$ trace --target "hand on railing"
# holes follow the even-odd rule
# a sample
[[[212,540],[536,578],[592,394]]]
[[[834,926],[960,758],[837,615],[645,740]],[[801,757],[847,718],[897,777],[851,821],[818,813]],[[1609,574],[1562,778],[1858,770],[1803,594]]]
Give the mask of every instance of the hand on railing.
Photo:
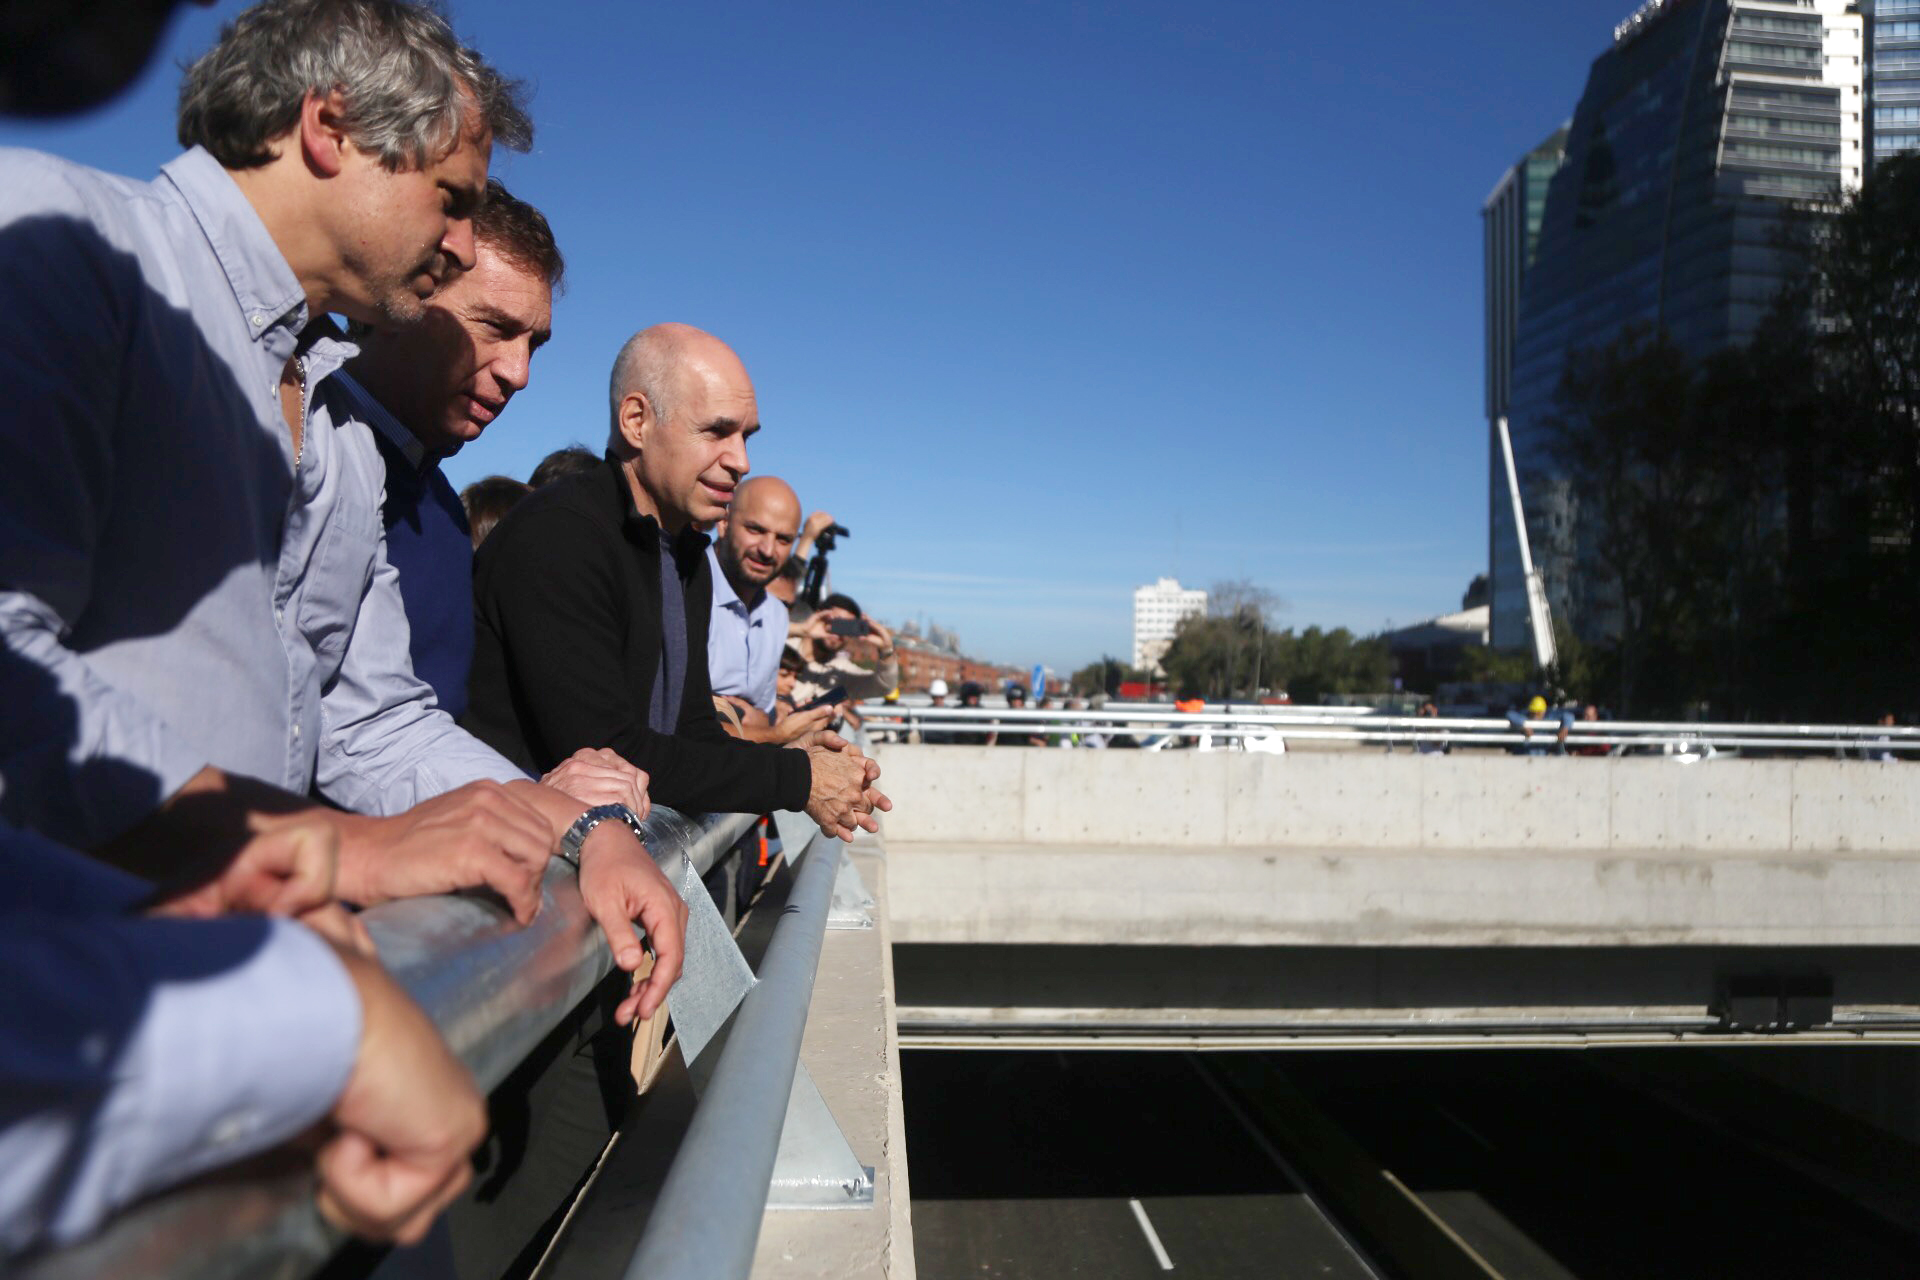
[[[339,891],[343,899],[366,907],[398,898],[416,897],[484,886],[500,894],[522,925],[532,920],[540,905],[540,883],[555,838],[548,818],[510,790],[511,786],[536,787],[531,781],[506,785],[482,780],[454,789],[388,819],[335,814],[342,831]]]
[[[149,903],[149,915],[203,919],[236,913],[260,913],[297,919],[340,947],[371,957],[375,948],[363,924],[335,901],[339,839],[327,821],[301,816],[253,836],[236,855],[216,867],[160,888]]]
[[[316,1156],[319,1210],[334,1224],[364,1239],[411,1244],[423,1237],[438,1213],[464,1190],[471,1176],[469,1156],[486,1134],[486,1107],[467,1070],[454,1057],[431,1022],[375,960],[346,951],[341,956],[359,995],[362,1012],[361,1039],[352,1073],[328,1120],[331,1130]]]
[[[873,785],[880,775],[880,766],[839,734],[821,731],[807,749],[812,771],[809,797],[805,811],[829,837],[852,839],[858,830],[878,831],[874,812],[891,810],[891,801]]]
[[[650,811],[648,791],[649,776],[617,753],[607,748],[582,748],[542,777],[541,782],[590,807],[618,804],[627,806],[639,819],[644,820]]]
[[[650,1016],[658,1009],[681,972],[688,907],[634,834],[620,823],[607,822],[596,827],[581,850],[580,893],[587,910],[603,930],[616,966],[630,974],[641,966],[644,951],[632,928],[636,920],[645,932],[654,954],[654,966],[648,976],[615,1008],[615,1024],[622,1026]]]

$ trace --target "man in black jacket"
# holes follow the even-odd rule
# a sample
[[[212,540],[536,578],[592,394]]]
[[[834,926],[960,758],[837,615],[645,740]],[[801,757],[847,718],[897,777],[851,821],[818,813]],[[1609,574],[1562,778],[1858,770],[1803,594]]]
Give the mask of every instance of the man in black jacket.
[[[509,758],[538,773],[583,747],[609,747],[649,774],[652,799],[688,811],[805,810],[831,836],[877,829],[873,812],[891,804],[874,786],[879,767],[833,735],[819,735],[801,750],[743,742],[724,733],[714,712],[706,660],[712,582],[702,527],[720,519],[748,466],[745,441],[760,428],[752,384],[736,354],[718,339],[689,326],[667,323],[640,332],[622,347],[611,377],[612,431],[605,465],[553,483],[524,500],[500,523],[476,557],[476,643],[466,727]]]

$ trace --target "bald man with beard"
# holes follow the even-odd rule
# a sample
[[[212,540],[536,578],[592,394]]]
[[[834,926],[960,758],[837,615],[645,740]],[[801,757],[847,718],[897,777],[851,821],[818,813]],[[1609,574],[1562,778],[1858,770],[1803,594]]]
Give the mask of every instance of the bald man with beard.
[[[793,488],[775,476],[744,479],[736,488],[728,512],[708,553],[713,579],[713,595],[707,647],[710,683],[724,717],[729,706],[738,716],[738,734],[748,740],[788,743],[827,725],[833,712],[828,708],[792,714],[775,724],[775,691],[780,655],[787,639],[788,606],[767,590],[790,556],[801,525],[801,506]]]

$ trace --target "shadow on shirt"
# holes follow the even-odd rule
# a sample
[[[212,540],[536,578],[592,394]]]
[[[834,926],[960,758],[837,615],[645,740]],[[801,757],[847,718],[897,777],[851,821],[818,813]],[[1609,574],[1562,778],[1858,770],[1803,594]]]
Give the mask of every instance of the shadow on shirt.
[[[0,817],[72,843],[99,843],[135,824],[165,801],[159,778],[137,753],[147,742],[112,742],[83,720],[71,689],[112,687],[85,659],[109,645],[181,632],[188,668],[217,666],[220,636],[197,617],[191,629],[182,626],[198,604],[238,569],[273,571],[293,484],[283,444],[258,428],[255,401],[191,315],[147,285],[139,261],[80,218],[36,215],[0,228],[0,478]],[[172,486],[166,513],[192,513],[192,527],[133,529],[142,504],[124,500],[138,486]],[[192,431],[199,421],[164,407],[171,403],[228,407],[253,429]],[[234,689],[197,688],[189,692],[212,707],[233,699]],[[52,298],[42,286],[51,278],[70,286]],[[101,814],[129,815],[108,831]]]

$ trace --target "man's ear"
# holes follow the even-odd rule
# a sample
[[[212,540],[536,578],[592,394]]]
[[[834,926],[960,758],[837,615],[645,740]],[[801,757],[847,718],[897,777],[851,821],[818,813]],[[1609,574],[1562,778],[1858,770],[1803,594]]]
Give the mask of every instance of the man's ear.
[[[302,158],[318,177],[334,178],[346,167],[348,150],[354,141],[348,137],[345,123],[347,106],[346,96],[336,89],[323,93],[310,89],[300,103],[300,121],[295,130]]]
[[[622,398],[618,420],[618,430],[623,441],[632,452],[643,452],[655,421],[655,417],[649,400],[643,391],[635,390],[629,392]]]

